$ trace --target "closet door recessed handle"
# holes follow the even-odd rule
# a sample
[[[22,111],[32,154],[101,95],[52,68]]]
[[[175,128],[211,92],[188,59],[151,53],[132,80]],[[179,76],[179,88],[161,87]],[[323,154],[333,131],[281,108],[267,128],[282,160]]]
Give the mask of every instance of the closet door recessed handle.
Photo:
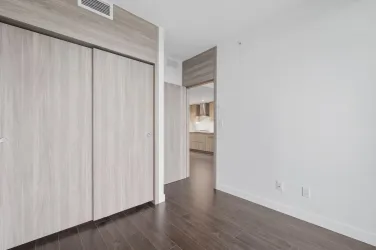
[[[5,138],[0,138],[0,144],[3,143],[7,142],[7,139]]]

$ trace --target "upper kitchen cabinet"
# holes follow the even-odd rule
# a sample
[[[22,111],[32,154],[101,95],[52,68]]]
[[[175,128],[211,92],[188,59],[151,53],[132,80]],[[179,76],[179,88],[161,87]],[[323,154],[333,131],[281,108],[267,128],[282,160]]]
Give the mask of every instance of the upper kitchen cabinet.
[[[210,152],[214,152],[214,134],[210,134],[212,135],[207,135],[206,146],[206,151]]]
[[[198,105],[193,104],[195,105],[190,105],[190,121],[192,122],[196,122],[197,120],[197,107]]]
[[[191,122],[196,122],[199,116],[209,116],[211,121],[215,120],[214,119],[214,102],[209,103],[197,104],[190,105],[190,118]]]
[[[213,122],[214,120],[215,110],[215,106],[214,102],[210,102],[212,103],[209,103],[209,112],[210,118]]]

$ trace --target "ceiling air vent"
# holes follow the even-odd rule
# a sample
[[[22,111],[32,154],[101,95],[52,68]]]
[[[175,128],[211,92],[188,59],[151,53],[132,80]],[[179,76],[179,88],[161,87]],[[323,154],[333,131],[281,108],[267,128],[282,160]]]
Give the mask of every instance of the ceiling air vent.
[[[95,13],[110,19],[113,20],[113,4],[108,3],[100,0],[78,0],[78,5],[81,7],[91,11]]]

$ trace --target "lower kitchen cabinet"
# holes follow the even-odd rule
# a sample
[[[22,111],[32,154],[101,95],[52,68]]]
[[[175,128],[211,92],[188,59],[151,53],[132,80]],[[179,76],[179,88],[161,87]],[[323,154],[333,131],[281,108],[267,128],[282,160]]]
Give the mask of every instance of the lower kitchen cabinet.
[[[190,135],[190,149],[202,151],[207,152],[214,152],[214,135],[211,133],[205,133],[195,132],[191,132]]]
[[[210,152],[214,152],[214,135],[209,135],[207,136],[206,145],[206,151]]]
[[[191,147],[191,149],[199,150],[204,151],[206,151],[206,144],[202,142],[192,142]]]

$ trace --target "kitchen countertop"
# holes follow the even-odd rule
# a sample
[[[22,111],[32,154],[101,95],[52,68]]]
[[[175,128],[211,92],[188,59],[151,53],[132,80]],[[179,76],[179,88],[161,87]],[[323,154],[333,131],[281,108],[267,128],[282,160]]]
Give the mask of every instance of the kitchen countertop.
[[[194,133],[207,134],[214,134],[214,132],[204,131],[192,131],[189,133]]]

